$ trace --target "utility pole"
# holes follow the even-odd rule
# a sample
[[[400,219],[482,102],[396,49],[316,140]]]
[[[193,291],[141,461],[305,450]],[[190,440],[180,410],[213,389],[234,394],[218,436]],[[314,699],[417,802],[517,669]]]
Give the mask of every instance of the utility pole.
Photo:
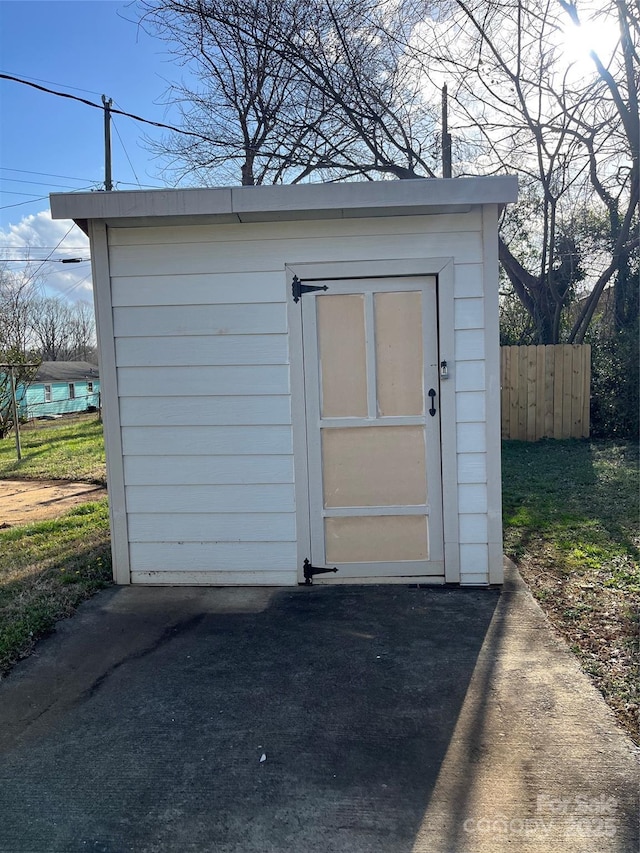
[[[442,170],[443,178],[452,178],[452,141],[451,136],[448,131],[448,104],[447,87],[444,83],[442,90]]]
[[[113,103],[112,99],[108,99],[103,93],[102,100],[104,107],[104,127],[105,149],[105,175],[104,188],[107,192],[113,190],[111,163],[111,113],[110,109]]]

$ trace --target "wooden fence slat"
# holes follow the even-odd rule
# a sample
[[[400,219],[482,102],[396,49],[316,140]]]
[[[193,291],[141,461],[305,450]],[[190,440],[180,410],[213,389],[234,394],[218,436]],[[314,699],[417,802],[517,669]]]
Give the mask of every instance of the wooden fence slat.
[[[590,396],[591,374],[591,345],[582,345],[581,350],[583,358],[582,365],[583,388],[582,391],[583,409],[582,424],[582,433],[581,437],[585,438],[589,437],[590,431]]]
[[[528,366],[528,347],[520,347],[518,355],[519,368],[518,371],[518,438],[521,440],[527,440],[527,414]]]
[[[510,385],[511,389],[510,404],[510,418],[509,435],[513,437],[518,437],[519,433],[518,429],[519,415],[518,411],[519,401],[519,350],[512,350],[511,355],[511,364],[510,371],[511,381]]]
[[[582,394],[581,353],[579,345],[573,345],[571,348],[572,381],[571,390],[571,427],[570,438],[580,438],[582,435]]]
[[[546,346],[538,346],[536,350],[535,394],[536,402],[535,441],[543,438],[545,434],[544,426],[545,414],[545,378]]]
[[[510,352],[510,347],[501,347],[500,354],[501,404],[501,431],[503,439],[508,437],[509,414],[510,400],[510,376],[509,372]]]
[[[571,438],[572,417],[571,416],[571,381],[573,372],[571,344],[562,344],[562,383],[564,387],[564,391],[562,405],[562,438]]]
[[[589,345],[562,345],[501,347],[501,384],[502,388],[501,409],[502,437],[533,441],[546,437],[561,438],[588,437],[589,431],[591,353]]]
[[[564,387],[563,380],[564,376],[563,371],[563,346],[555,346],[554,351],[555,377],[554,382],[554,406],[553,429],[553,439],[562,439],[562,408]]]
[[[527,346],[527,418],[526,441],[536,441],[536,376],[537,346]]]
[[[544,428],[543,437],[553,437],[554,427],[554,389],[555,367],[555,355],[553,346],[545,346],[545,399]]]

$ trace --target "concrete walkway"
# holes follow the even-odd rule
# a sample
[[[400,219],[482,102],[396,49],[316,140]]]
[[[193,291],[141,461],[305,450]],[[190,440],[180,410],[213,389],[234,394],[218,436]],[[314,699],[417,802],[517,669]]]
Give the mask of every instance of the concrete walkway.
[[[348,586],[286,589],[112,589],[97,595],[0,684],[0,850],[10,853],[72,853],[79,851],[166,853],[490,853],[533,851],[544,853],[629,853],[638,849],[637,753],[569,652],[552,636],[545,618],[512,569],[503,591]]]

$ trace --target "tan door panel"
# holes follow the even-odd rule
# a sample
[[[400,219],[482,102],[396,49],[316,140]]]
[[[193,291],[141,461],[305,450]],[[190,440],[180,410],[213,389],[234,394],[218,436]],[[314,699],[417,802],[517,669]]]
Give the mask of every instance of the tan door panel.
[[[422,329],[422,294],[418,291],[408,292],[382,292],[374,294],[375,319],[376,362],[378,414],[382,416],[397,416],[420,415],[424,410],[424,397]]]
[[[376,426],[368,428],[322,429],[324,497],[324,507],[418,505],[426,503],[426,482],[424,426]]]
[[[317,298],[318,343],[321,372],[321,417],[339,417],[356,416],[367,417],[367,387],[366,364],[364,298],[360,293]]]
[[[377,562],[392,562],[418,560],[426,560],[428,555],[427,524],[424,516],[362,516],[354,517],[326,518],[325,523],[326,553],[328,562],[334,563]]]

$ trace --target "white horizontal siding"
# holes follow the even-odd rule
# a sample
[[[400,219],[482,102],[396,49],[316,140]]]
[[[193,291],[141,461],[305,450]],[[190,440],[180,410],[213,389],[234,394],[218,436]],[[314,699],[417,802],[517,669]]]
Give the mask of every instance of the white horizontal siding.
[[[116,337],[215,335],[242,335],[282,333],[287,332],[286,303],[264,303],[247,305],[199,305],[143,307],[122,307],[113,309],[114,333]]]
[[[461,543],[460,548],[461,570],[461,583],[486,583],[488,579],[488,544],[469,544]]]
[[[208,425],[251,425],[257,423],[267,425],[275,424],[286,425],[291,424],[291,404],[289,395],[273,396],[157,397],[126,397],[120,399],[121,422],[123,426],[153,426],[157,424],[189,426],[193,424]]]
[[[293,483],[293,458],[289,455],[272,455],[220,456],[199,454],[195,456],[164,455],[161,459],[151,456],[124,456],[125,482],[130,485],[216,485],[286,483]]]
[[[454,269],[454,295],[456,299],[470,298],[483,296],[483,268],[482,264],[461,264],[456,262]]]
[[[209,243],[163,244],[155,245],[152,251],[141,251],[139,246],[115,247],[110,251],[111,276],[164,275],[174,273],[207,274],[213,271],[219,274],[238,272],[259,272],[281,270],[285,262],[292,264],[308,262],[310,258],[326,258],[336,262],[358,258],[373,260],[400,257],[456,257],[460,262],[475,263],[482,261],[482,246],[480,234],[474,232],[458,233],[422,234],[419,240],[409,240],[406,235],[386,235],[382,242],[379,236],[365,235],[355,238],[344,236],[344,230],[341,235],[325,238],[309,236],[297,239],[238,241],[221,242],[214,247]]]
[[[485,427],[484,423],[462,423],[457,425],[457,448],[459,453],[484,453],[486,450],[486,442]]]
[[[247,366],[143,367],[118,368],[118,389],[120,397],[195,396],[238,396],[257,395],[276,396],[289,394],[289,369],[287,365],[266,365]]]
[[[259,275],[252,273],[229,273],[222,275],[213,273],[190,275],[176,273],[165,275],[112,277],[112,300],[114,307],[131,306],[163,306],[221,304],[235,304],[285,302],[286,298],[285,280],[281,272],[276,271]]]
[[[470,422],[484,422],[486,415],[486,396],[484,392],[479,391],[464,392],[456,393],[456,417],[457,423]]]
[[[294,490],[291,484],[252,484],[250,485],[195,485],[173,486],[126,486],[127,509],[129,513],[242,513],[288,513],[294,511]]]
[[[289,239],[308,239],[310,232],[322,240],[343,236],[354,238],[364,235],[388,237],[423,235],[427,232],[435,234],[457,232],[480,231],[482,226],[481,213],[478,207],[468,212],[456,214],[382,217],[369,218],[364,220],[355,218],[336,220],[327,220],[251,223],[216,225],[182,225],[132,228],[120,227],[110,229],[109,240],[112,249],[119,246],[149,246],[202,243],[208,246],[219,243],[234,242],[250,243],[259,240],[282,241],[284,230]]]
[[[297,581],[297,571],[293,568],[287,571],[267,571],[260,569],[252,571],[223,571],[208,569],[204,571],[192,571],[189,567],[177,572],[175,566],[171,570],[161,571],[131,571],[131,583],[149,586],[181,585],[190,586],[249,586],[274,587],[295,585]]]
[[[129,517],[129,537],[132,542],[271,542],[283,541],[296,542],[295,513],[256,513],[220,514],[202,513],[180,514],[173,513],[139,514],[131,513]]]
[[[481,298],[471,298],[467,299],[455,299],[454,304],[454,321],[456,330],[465,329],[482,329],[484,325],[484,300]]]
[[[148,455],[152,456],[179,455],[250,455],[273,454],[280,455],[292,453],[292,441],[291,428],[287,426],[199,426],[195,427],[122,427],[123,455]],[[162,459],[158,459],[158,464],[162,464]]]
[[[266,542],[211,543],[173,543],[158,542],[154,543],[130,543],[131,571],[175,571],[181,567],[188,571],[242,571],[255,572],[257,568],[261,571],[278,571],[295,569],[296,563],[296,543]]]
[[[458,483],[487,483],[486,458],[486,453],[458,453]]]
[[[486,386],[485,381],[485,365],[483,361],[464,361],[456,364],[455,379],[456,391],[460,392],[479,391],[484,391]]]
[[[488,586],[489,582],[487,572],[467,572],[462,576],[461,583],[464,586]]]
[[[166,366],[265,365],[288,364],[288,339],[286,334],[267,334],[265,335],[223,335],[144,337],[134,337],[118,338],[116,342],[116,359],[118,367]]]
[[[487,512],[487,488],[486,484],[460,484],[458,488],[458,509],[460,513],[469,513],[471,514]]]
[[[460,514],[459,527],[460,543],[468,544],[473,543],[488,543],[488,527],[486,514],[476,513],[478,514]]]
[[[456,361],[479,360],[484,360],[485,355],[484,342],[484,332],[481,328],[471,330],[458,330],[454,333]]]

